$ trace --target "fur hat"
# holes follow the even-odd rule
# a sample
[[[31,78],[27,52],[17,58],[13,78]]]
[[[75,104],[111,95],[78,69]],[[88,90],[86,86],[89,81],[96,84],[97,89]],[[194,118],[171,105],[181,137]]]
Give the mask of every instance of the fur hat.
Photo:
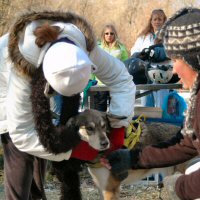
[[[184,61],[190,65],[193,69],[199,72],[200,72],[200,9],[188,7],[189,8],[184,8],[178,11],[170,18],[169,18],[160,31],[158,35],[159,38],[162,39],[168,56],[171,58],[179,58],[184,59]]]

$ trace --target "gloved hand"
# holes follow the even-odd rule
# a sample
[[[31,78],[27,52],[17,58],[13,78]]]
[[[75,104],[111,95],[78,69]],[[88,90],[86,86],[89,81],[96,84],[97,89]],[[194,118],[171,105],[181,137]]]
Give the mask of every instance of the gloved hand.
[[[80,160],[89,161],[90,161],[96,158],[97,157],[99,152],[90,146],[87,142],[83,141],[81,141],[76,147],[72,149],[71,158],[75,158]]]
[[[139,58],[145,61],[149,59],[150,49],[148,48],[144,48],[141,52]]]
[[[179,173],[175,173],[175,174],[170,176],[166,176],[163,181],[164,184],[164,188],[165,187],[168,194],[170,200],[180,200],[180,199],[177,195],[175,190],[175,186],[176,180],[183,174]]]
[[[120,116],[109,113],[106,114],[106,115],[111,127],[114,128],[125,127],[129,125],[128,118],[125,116]]]
[[[127,149],[120,149],[110,153],[107,157],[108,160],[111,167],[111,171],[113,175],[117,177],[118,179],[122,181],[124,179],[128,176],[128,170],[131,169],[132,166],[131,157],[130,151]]]

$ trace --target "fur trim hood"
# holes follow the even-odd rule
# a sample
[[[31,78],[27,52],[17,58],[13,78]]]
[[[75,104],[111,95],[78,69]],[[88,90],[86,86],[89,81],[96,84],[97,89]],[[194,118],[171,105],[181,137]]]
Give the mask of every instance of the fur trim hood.
[[[58,22],[65,23],[69,23],[74,25],[84,34],[86,46],[86,51],[91,52],[94,47],[96,43],[95,37],[92,29],[85,19],[73,13],[69,12],[48,10],[48,9],[44,10],[44,9],[40,10],[36,9],[37,10],[30,10],[20,14],[16,19],[9,32],[9,49],[8,47],[10,57],[13,63],[15,68],[18,72],[24,76],[31,78],[36,70],[36,66],[35,66],[27,60],[26,60],[22,54],[19,49],[19,41],[24,37],[26,28],[31,22],[38,21],[42,21],[42,23],[48,22],[51,23]]]

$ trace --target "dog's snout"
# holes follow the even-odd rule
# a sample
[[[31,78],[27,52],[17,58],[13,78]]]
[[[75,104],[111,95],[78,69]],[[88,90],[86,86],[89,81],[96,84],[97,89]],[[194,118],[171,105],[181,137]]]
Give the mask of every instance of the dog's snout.
[[[103,147],[107,147],[109,143],[107,142],[109,141],[104,140],[106,141],[101,141],[101,146]]]
[[[103,140],[100,140],[100,144],[102,151],[104,148],[104,150],[109,148],[110,146],[109,140],[105,139],[101,139]]]

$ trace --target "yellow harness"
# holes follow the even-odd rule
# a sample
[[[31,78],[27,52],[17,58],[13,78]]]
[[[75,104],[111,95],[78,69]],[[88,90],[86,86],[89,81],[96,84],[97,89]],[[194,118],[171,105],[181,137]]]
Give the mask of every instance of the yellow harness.
[[[140,115],[139,117],[131,122],[129,126],[126,130],[126,132],[124,142],[124,146],[128,148],[128,149],[132,149],[135,145],[136,143],[140,141],[140,137],[142,130],[140,122],[147,120],[145,119],[147,118],[143,115]]]

